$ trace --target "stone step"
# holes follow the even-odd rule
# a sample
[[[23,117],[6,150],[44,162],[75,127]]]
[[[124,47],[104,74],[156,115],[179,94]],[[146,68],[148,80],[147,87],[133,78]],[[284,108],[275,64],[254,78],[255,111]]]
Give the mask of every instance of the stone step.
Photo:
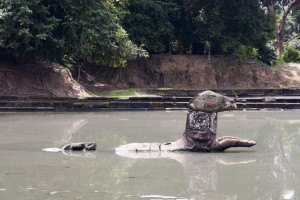
[[[79,101],[61,101],[63,102],[55,101],[0,101],[0,110],[4,111],[13,110],[24,110],[59,111],[83,111],[112,110],[150,110],[180,109],[186,109],[188,101],[181,102],[177,102],[167,101],[163,102],[141,101],[126,101],[122,100],[120,101],[116,100],[108,101],[83,101],[77,100]],[[259,100],[251,102],[245,101],[237,101],[237,109],[250,109],[255,108],[259,109],[268,108],[291,109],[300,109],[300,102],[288,102],[268,101]]]

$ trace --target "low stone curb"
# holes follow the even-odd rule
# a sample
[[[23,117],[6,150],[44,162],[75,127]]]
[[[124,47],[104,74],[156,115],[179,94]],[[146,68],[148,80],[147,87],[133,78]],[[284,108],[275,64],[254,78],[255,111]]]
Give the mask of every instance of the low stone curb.
[[[300,88],[276,88],[274,89],[212,89],[211,91],[227,96],[236,97],[247,97],[268,96],[300,96]],[[152,94],[154,94],[162,96],[179,96],[183,97],[186,96],[190,96],[192,97],[196,95],[201,92],[205,91],[205,89],[201,90],[179,89],[145,89],[144,92]]]
[[[69,98],[52,98],[48,97],[44,98],[30,97],[23,98],[15,97],[0,97],[0,111],[51,111],[94,111],[117,110],[169,110],[186,109],[189,101],[192,97],[146,97],[114,98],[106,98],[96,97],[83,99]],[[252,97],[236,98],[238,109],[242,110],[245,109],[300,109],[300,96],[269,96],[265,97]]]

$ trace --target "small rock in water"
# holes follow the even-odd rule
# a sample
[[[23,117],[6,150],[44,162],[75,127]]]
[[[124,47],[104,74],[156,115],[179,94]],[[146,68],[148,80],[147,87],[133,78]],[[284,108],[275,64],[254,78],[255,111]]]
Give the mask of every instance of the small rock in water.
[[[96,150],[97,145],[96,144],[95,142],[81,142],[79,143],[73,143],[67,144],[61,149],[64,150],[80,151],[87,150]]]

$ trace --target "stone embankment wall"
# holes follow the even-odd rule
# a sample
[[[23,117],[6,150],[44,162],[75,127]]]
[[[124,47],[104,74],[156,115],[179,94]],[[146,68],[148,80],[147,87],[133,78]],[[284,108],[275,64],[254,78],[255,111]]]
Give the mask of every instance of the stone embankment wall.
[[[199,90],[186,90],[182,91],[177,90],[165,92],[165,96],[147,97],[110,98],[98,97],[90,97],[78,99],[79,98],[61,97],[24,97],[2,96],[0,98],[0,111],[13,111],[11,112],[20,111],[60,111],[58,112],[67,111],[92,111],[115,110],[155,110],[178,109],[187,109],[187,105],[191,98],[201,91]],[[253,91],[249,90],[217,90],[218,93],[234,97],[237,103],[237,109],[243,110],[246,109],[300,109],[300,102],[299,89],[281,89],[277,90],[271,89],[273,90],[257,90]],[[254,96],[259,93],[261,96]]]

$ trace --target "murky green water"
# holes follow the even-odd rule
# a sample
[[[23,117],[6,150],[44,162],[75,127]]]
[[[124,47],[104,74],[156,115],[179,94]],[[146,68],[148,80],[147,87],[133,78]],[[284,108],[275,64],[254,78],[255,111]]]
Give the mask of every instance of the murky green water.
[[[114,148],[119,145],[134,142],[160,142],[173,141],[179,138],[184,130],[186,113],[183,111],[165,112],[112,112],[90,113],[0,113],[0,199],[9,200],[26,199],[30,200],[51,199],[142,199],[146,200],[155,199],[214,199],[218,200],[223,199],[300,199],[300,115],[299,111],[246,112],[240,111],[219,113],[218,132],[220,136],[229,135],[247,138],[257,141],[257,145],[249,149],[240,148],[228,150],[224,153],[189,153],[137,154],[115,155]],[[49,147],[62,147],[66,142],[95,141],[98,145],[98,152],[65,154],[61,152],[56,153],[41,151]]]

